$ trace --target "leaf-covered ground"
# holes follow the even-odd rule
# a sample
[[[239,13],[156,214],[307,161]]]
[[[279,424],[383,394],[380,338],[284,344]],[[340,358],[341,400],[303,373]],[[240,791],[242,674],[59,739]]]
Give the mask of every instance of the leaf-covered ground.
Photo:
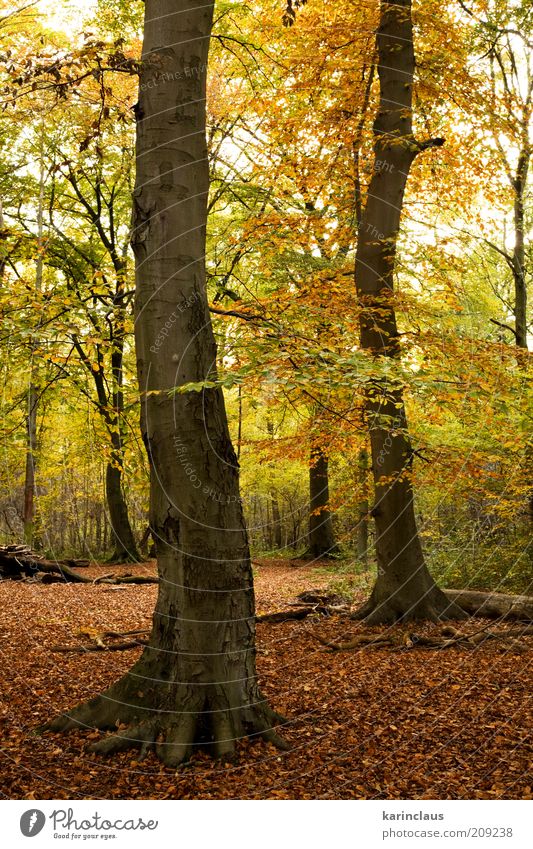
[[[292,747],[285,753],[263,743],[242,743],[238,763],[218,764],[200,752],[179,774],[161,765],[152,754],[139,763],[133,751],[105,759],[87,751],[88,744],[100,735],[91,731],[35,736],[34,727],[77,702],[99,693],[130,666],[138,650],[76,654],[51,653],[50,648],[57,644],[80,645],[79,628],[127,630],[149,626],[156,593],[156,586],[46,585],[6,581],[0,585],[1,714],[2,759],[0,773],[0,792],[4,798],[257,798],[337,798],[394,799],[451,798],[532,798],[532,737],[531,666],[533,659],[533,639],[527,651],[510,651],[489,643],[475,649],[415,650],[366,649],[330,654],[312,637],[315,632],[332,639],[347,638],[361,630],[361,625],[337,617],[258,625],[258,666],[263,690],[276,708],[288,718],[283,733]],[[313,567],[280,561],[261,561],[255,571],[258,612],[277,610],[305,589],[327,587],[332,576]],[[83,574],[105,574],[110,568],[92,567]],[[483,622],[469,623],[473,630]],[[152,565],[136,568],[148,572]]]

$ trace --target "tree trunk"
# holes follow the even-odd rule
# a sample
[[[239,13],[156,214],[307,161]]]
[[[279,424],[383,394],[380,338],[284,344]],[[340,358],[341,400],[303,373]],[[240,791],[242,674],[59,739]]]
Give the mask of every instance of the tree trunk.
[[[272,530],[271,536],[273,544],[272,546],[278,549],[282,549],[282,525],[278,499],[277,493],[274,488],[271,492],[272,522],[271,530]],[[274,425],[271,419],[267,419],[267,431],[271,439],[274,440]],[[241,415],[239,421],[239,435],[240,433]],[[241,388],[239,385],[239,393]]]
[[[141,561],[131,526],[123,486],[124,451],[123,442],[123,429],[124,403],[122,390],[123,318],[115,320],[114,325],[111,377],[112,390],[109,394],[101,360],[99,369],[94,370],[90,360],[77,337],[73,335],[73,341],[81,361],[93,379],[98,399],[98,409],[109,435],[111,454],[106,467],[105,482],[105,495],[108,508],[112,550],[109,562],[137,562]]]
[[[356,527],[356,551],[358,560],[365,568],[368,564],[369,521],[368,478],[368,453],[365,447],[359,451],[358,460],[358,476],[359,480],[360,498],[358,506],[358,519]]]
[[[271,496],[272,515],[273,542],[276,549],[280,549],[283,547],[282,534],[282,524],[277,495],[274,491]]]
[[[37,419],[39,399],[39,393],[36,384],[36,367],[35,354],[38,344],[38,339],[32,336],[30,340],[31,357],[30,362],[30,375],[27,399],[26,440],[26,453],[23,514],[23,528],[24,542],[31,547],[35,544],[35,481],[37,442]],[[41,145],[40,156],[39,183],[39,191],[37,211],[37,254],[35,262],[35,291],[38,298],[42,290],[43,276],[43,253],[44,247],[43,232],[43,218],[45,175],[43,150]]]
[[[37,424],[38,390],[31,379],[27,397],[28,409],[26,425],[26,457],[24,491],[23,520],[23,532],[25,544],[31,547],[34,545],[34,539],[35,529],[34,525],[35,515],[35,469],[37,445]],[[34,367],[32,363],[31,369],[33,378]]]
[[[526,278],[525,227],[525,198],[531,154],[531,146],[529,140],[529,121],[526,120],[522,129],[523,137],[522,148],[519,155],[515,176],[512,185],[514,193],[514,243],[512,259],[512,269],[514,284],[514,303],[515,335],[516,345],[520,349],[519,364],[521,368],[527,369],[528,363],[527,282]],[[533,525],[533,488],[530,488],[528,499],[528,515],[530,530]],[[529,444],[526,448],[526,461],[531,469],[533,459],[533,448]]]
[[[331,513],[329,509],[329,491],[328,458],[320,446],[314,446],[311,451],[311,460],[309,470],[310,502],[309,511],[309,530],[308,555],[315,558],[326,558],[337,555],[339,550],[335,540]]]
[[[128,727],[94,746],[100,752],[153,745],[162,761],[174,767],[188,758],[196,745],[207,745],[217,756],[230,757],[240,737],[259,735],[283,746],[273,727],[279,720],[258,690],[255,667],[255,631],[252,571],[239,491],[237,461],[230,438],[221,388],[186,391],[185,384],[215,379],[216,347],[207,305],[205,267],[208,168],[205,129],[206,66],[214,3],[192,6],[184,0],[146,0],[145,33],[137,115],[137,167],[132,240],[136,261],[136,347],[142,406],[142,428],[151,468],[150,524],[157,539],[160,585],[150,642],[130,671],[104,694],[50,724],[54,730],[85,726],[115,729],[120,721]]]
[[[109,562],[141,561],[131,526],[127,506],[122,484],[124,461],[124,412],[123,367],[126,313],[123,299],[126,286],[126,262],[114,255],[116,287],[115,309],[112,326],[111,375],[112,381],[111,404],[112,409],[106,413],[111,419],[110,435],[113,452],[106,470],[106,491],[115,549]]]
[[[512,183],[514,194],[514,208],[513,212],[514,230],[514,242],[512,260],[512,268],[514,284],[514,311],[516,344],[520,348],[528,350],[527,295],[527,288],[525,264],[525,195],[531,154],[529,140],[526,129],[526,136],[519,157],[515,177]]]
[[[106,467],[106,497],[109,513],[109,520],[111,529],[113,552],[109,559],[109,563],[134,562],[140,562],[141,558],[139,554],[129,519],[128,511],[122,484],[122,451],[117,457],[116,453]]]
[[[377,40],[379,63],[380,98],[374,125],[374,165],[365,208],[359,225],[356,258],[356,285],[361,307],[361,346],[377,357],[397,357],[400,352],[393,293],[396,248],[406,183],[413,160],[419,151],[444,143],[441,138],[418,143],[412,133],[412,84],[415,64],[410,0],[382,1]],[[375,521],[378,576],[370,599],[356,615],[372,623],[412,619],[436,619],[462,617],[463,613],[448,600],[434,582],[425,564],[416,523],[410,472],[413,452],[409,436],[401,387],[391,382],[376,379],[366,390],[366,411],[370,432],[372,467],[375,484],[375,503],[371,512]]]

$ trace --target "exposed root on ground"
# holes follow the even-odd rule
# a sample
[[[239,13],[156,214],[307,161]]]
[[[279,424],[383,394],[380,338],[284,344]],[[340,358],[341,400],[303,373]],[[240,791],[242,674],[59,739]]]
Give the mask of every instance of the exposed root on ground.
[[[529,650],[532,646],[520,642],[524,637],[533,637],[533,626],[526,625],[501,631],[492,631],[493,623],[490,623],[471,633],[464,633],[451,626],[444,626],[441,630],[439,635],[427,636],[404,630],[400,631],[390,629],[382,633],[358,634],[350,640],[337,642],[325,639],[320,635],[315,633],[311,635],[320,643],[332,651],[347,651],[355,649],[372,648],[381,648],[406,649],[423,648],[444,649],[453,647],[474,648],[487,641],[498,641],[501,650]]]
[[[233,760],[238,742],[246,738],[261,739],[285,750],[289,746],[276,730],[287,721],[270,708],[258,691],[253,702],[233,708],[230,703],[230,694],[223,685],[195,686],[164,681],[157,670],[152,670],[153,679],[146,691],[141,691],[138,676],[128,673],[103,694],[55,718],[40,728],[39,732],[67,732],[74,729],[109,730],[114,732],[91,745],[91,750],[104,756],[130,749],[140,750],[142,757],[152,750],[166,766],[176,767],[188,761],[193,753],[201,747],[218,759]]]

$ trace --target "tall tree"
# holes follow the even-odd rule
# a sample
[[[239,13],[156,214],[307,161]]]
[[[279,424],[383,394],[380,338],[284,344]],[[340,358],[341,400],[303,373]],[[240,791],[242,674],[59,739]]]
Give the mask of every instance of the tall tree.
[[[381,0],[377,41],[380,94],[374,125],[374,163],[365,206],[359,226],[356,256],[356,285],[361,307],[361,346],[377,358],[396,358],[400,356],[400,342],[394,304],[394,278],[397,243],[405,189],[410,169],[415,158],[421,151],[444,144],[441,138],[418,141],[413,134],[412,117],[412,91],[415,61],[411,7],[411,0]],[[368,386],[366,397],[366,412],[369,426],[376,501],[371,511],[375,521],[378,574],[370,599],[355,615],[373,623],[412,619],[436,619],[462,617],[459,609],[453,606],[435,583],[426,566],[417,527],[410,471],[414,451],[409,436],[401,385],[391,380],[377,379]]]
[[[151,638],[142,655],[127,674],[102,695],[50,723],[53,730],[64,730],[82,725],[116,729],[117,723],[126,723],[126,729],[97,743],[94,750],[106,753],[137,746],[145,749],[153,746],[166,764],[177,765],[189,757],[195,744],[207,744],[220,757],[232,756],[237,739],[256,734],[283,746],[273,727],[279,720],[258,689],[255,668],[254,596],[247,536],[239,494],[238,465],[229,434],[222,391],[218,386],[192,391],[188,384],[213,380],[216,349],[207,303],[205,279],[205,232],[207,212],[208,170],[205,130],[206,69],[214,3],[192,7],[184,0],[147,0],[137,119],[137,166],[132,241],[136,258],[136,339],[139,381],[142,397],[142,429],[151,467],[151,528],[157,539],[160,585]]]

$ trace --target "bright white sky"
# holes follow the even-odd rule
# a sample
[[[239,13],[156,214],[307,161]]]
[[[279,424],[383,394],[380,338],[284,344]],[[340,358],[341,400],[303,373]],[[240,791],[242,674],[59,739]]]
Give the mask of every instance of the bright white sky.
[[[96,6],[96,0],[38,0],[34,7],[45,15],[50,28],[74,35],[82,30],[84,21]]]

